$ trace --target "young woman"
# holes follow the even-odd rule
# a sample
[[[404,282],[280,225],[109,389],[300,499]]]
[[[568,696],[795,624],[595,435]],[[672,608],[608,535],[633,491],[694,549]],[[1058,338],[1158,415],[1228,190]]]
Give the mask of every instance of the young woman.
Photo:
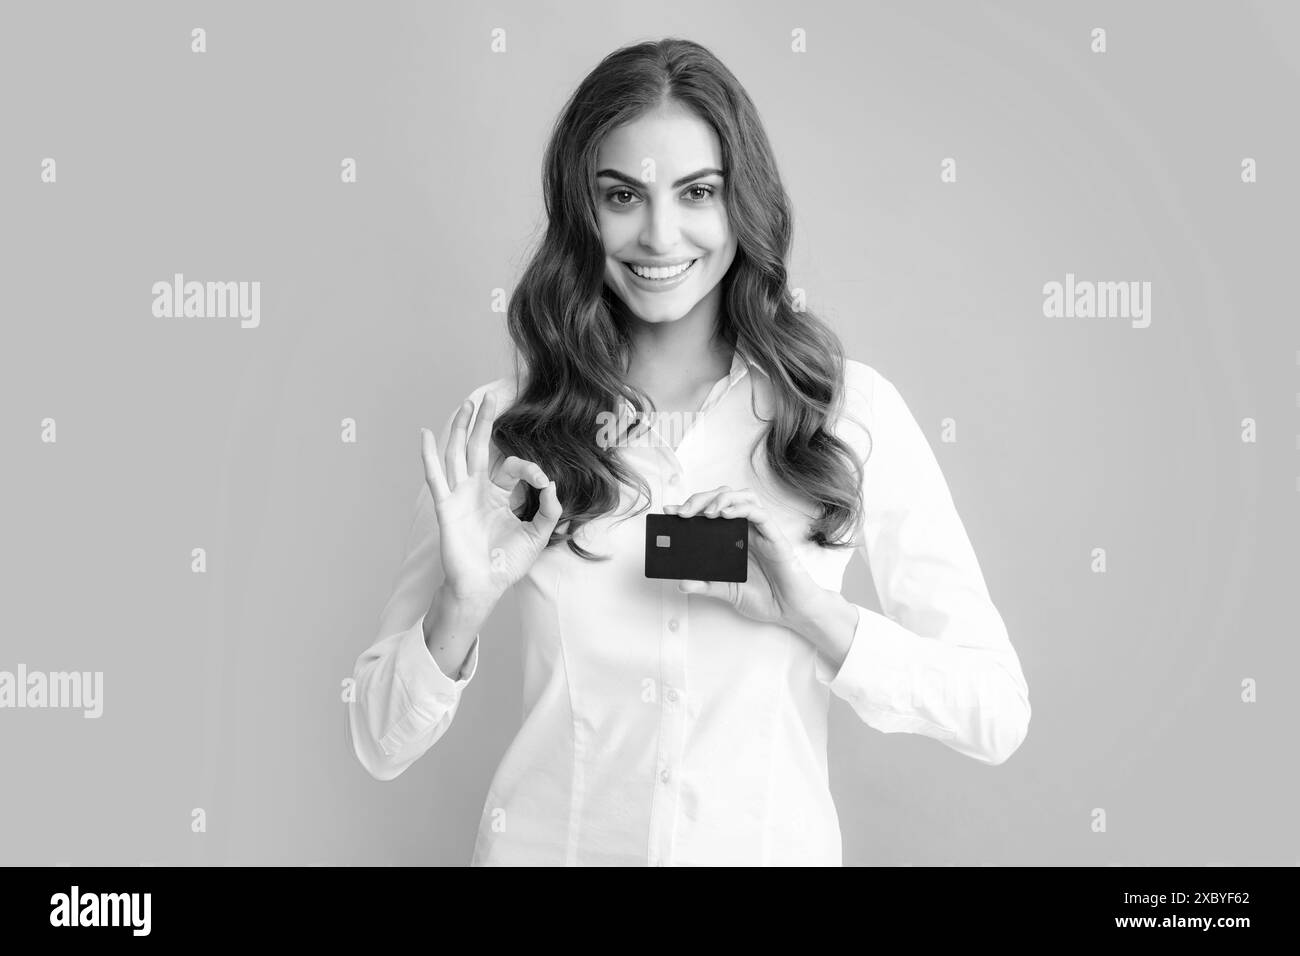
[[[705,47],[668,38],[612,52],[577,88],[556,126],[545,157],[546,237],[509,302],[509,329],[526,369],[476,388],[437,437],[422,429],[425,473],[406,555],[374,644],[358,658],[348,723],[356,756],[376,779],[394,779],[445,735],[478,665],[480,629],[507,590],[518,599],[523,629],[523,722],[491,782],[471,865],[841,865],[841,834],[828,786],[826,740],[831,691],[878,731],[922,734],[987,765],[1005,762],[1026,736],[1030,713],[1026,681],[930,446],[894,385],[867,364],[845,359],[836,335],[810,314],[795,310],[785,282],[792,214],[756,109],[737,79]],[[744,584],[664,581],[645,577],[646,513],[749,519],[749,566]],[[856,606],[840,596],[843,573],[854,549],[868,560],[883,613]]]

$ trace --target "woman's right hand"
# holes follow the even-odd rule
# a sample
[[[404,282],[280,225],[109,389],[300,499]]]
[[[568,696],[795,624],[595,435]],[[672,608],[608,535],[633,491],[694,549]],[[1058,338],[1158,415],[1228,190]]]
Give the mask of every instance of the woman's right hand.
[[[444,581],[442,586],[452,599],[490,609],[505,592],[526,573],[544,549],[563,511],[554,485],[537,464],[512,456],[503,459],[495,474],[489,474],[489,452],[495,411],[493,394],[485,393],[474,426],[467,439],[467,428],[473,412],[472,402],[466,401],[455,415],[445,452],[445,469],[439,459],[434,435],[426,428],[421,429],[426,480],[432,494],[439,530]],[[530,522],[521,521],[510,508],[511,492],[522,479],[541,491],[539,509]]]

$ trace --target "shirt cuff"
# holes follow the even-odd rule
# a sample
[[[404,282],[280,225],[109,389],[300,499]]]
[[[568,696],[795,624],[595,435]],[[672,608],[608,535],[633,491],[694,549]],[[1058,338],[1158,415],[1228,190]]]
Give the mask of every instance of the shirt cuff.
[[[883,615],[857,605],[858,619],[849,649],[838,670],[818,650],[815,655],[815,674],[818,681],[830,688],[832,692],[858,706],[899,715],[909,715],[912,710],[911,692],[912,646],[917,638]]]
[[[426,612],[402,638],[397,651],[396,671],[413,704],[435,712],[455,704],[476,672],[479,653],[479,635],[476,634],[470,650],[456,678],[446,675],[435,661],[425,642],[423,628]]]

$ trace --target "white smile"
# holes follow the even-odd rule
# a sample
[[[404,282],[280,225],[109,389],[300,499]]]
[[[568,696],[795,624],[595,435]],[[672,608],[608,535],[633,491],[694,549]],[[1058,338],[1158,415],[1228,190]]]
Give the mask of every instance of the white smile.
[[[652,281],[664,281],[675,278],[689,270],[699,260],[697,259],[673,267],[647,268],[628,263],[624,263],[633,273],[644,279]]]

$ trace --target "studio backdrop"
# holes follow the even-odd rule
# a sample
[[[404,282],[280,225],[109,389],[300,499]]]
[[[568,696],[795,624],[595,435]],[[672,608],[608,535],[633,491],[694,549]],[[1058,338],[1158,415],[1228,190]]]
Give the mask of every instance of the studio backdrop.
[[[797,217],[789,284],[842,337],[847,352],[897,385],[935,452],[1028,680],[1034,715],[1026,741],[1006,763],[988,767],[917,734],[877,732],[833,698],[828,757],[847,865],[1297,863],[1296,764],[1300,475],[1300,326],[1295,307],[1300,7],[1273,3],[571,2],[69,3],[7,5],[0,15],[0,249],[6,302],[0,380],[2,574],[0,862],[19,864],[467,864],[490,780],[521,719],[520,623],[506,600],[482,632],[479,669],[446,736],[397,779],[381,783],[363,770],[347,741],[346,702],[356,657],[375,640],[423,482],[419,427],[438,429],[471,390],[512,372],[504,307],[542,230],[541,151],[566,97],[606,53],[635,41],[678,35],[708,46],[738,76],[758,106]],[[854,558],[844,595],[878,608],[868,568]],[[186,309],[187,283],[220,286],[227,309]]]

